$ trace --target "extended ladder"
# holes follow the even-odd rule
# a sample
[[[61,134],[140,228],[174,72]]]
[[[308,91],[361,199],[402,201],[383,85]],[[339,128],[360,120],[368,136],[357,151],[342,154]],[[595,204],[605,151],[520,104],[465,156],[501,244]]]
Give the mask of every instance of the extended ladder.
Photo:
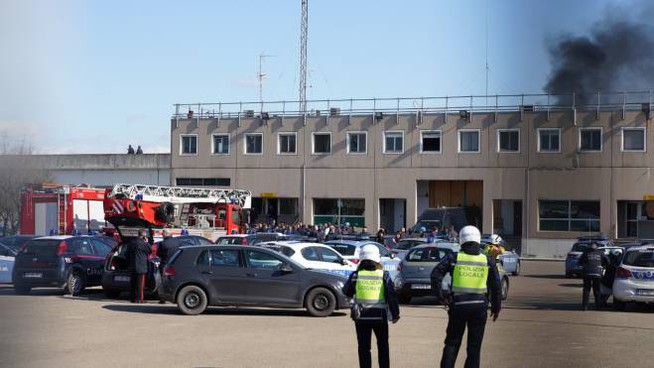
[[[216,189],[166,186],[135,184],[115,184],[107,197],[111,198],[141,199],[146,201],[159,202],[186,203],[196,202],[223,203],[235,203],[246,209],[250,206],[251,192],[246,190],[230,189]]]

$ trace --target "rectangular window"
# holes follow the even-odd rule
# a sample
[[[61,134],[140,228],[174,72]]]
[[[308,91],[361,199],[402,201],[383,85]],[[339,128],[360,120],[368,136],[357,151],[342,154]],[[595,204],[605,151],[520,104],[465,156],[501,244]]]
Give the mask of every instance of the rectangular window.
[[[358,154],[367,154],[367,132],[347,132],[347,153]]]
[[[197,155],[197,135],[180,135],[180,155]]]
[[[579,152],[602,152],[602,128],[581,128],[579,131]]]
[[[383,152],[393,154],[402,154],[404,151],[404,147],[403,143],[404,137],[404,132],[400,131],[385,131],[384,134],[384,147]]]
[[[314,218],[313,223],[317,225],[326,223],[339,224],[345,224],[347,221],[352,226],[363,226],[365,223],[365,199],[351,198],[340,198],[336,199],[330,198],[313,198],[314,210]]]
[[[225,134],[213,134],[212,137],[212,145],[213,143],[212,152],[215,155],[229,155],[229,135]]]
[[[561,151],[561,147],[560,142],[561,142],[560,129],[558,128],[544,128],[542,129],[538,129],[538,151],[545,153],[557,153]]]
[[[293,132],[294,133],[279,133],[278,138],[278,154],[287,155],[292,155],[297,153],[297,149],[296,145],[297,139],[297,133]]]
[[[230,186],[231,180],[230,178],[176,178],[176,185],[181,186]]]
[[[517,129],[513,129],[509,130],[508,129],[504,130],[498,130],[498,152],[503,153],[516,153],[520,151],[520,131]]]
[[[313,154],[331,154],[331,133],[313,133]]]
[[[441,153],[441,145],[442,131],[421,131],[421,135],[420,150],[421,153]]]
[[[600,228],[600,201],[579,201],[539,200],[539,231],[599,232]]]
[[[294,215],[294,216],[298,214],[298,198],[279,198],[279,214],[282,215]]]
[[[459,138],[459,153],[480,153],[480,130],[458,130]]]
[[[622,128],[622,151],[629,152],[646,152],[646,142],[645,138],[646,136],[646,132],[645,128]]]
[[[250,134],[245,134],[245,154],[263,154],[262,147],[263,134],[259,133],[252,133]]]

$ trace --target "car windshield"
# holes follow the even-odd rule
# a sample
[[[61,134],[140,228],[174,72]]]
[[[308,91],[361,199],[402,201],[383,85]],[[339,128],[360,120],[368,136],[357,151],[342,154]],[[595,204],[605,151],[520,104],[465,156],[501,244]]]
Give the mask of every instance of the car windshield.
[[[407,250],[412,248],[419,244],[425,243],[423,242],[412,240],[403,240],[399,242],[392,248],[400,250]]]
[[[587,243],[575,243],[573,246],[572,251],[575,252],[582,252],[586,250],[589,246],[591,244]]]
[[[357,247],[353,245],[341,244],[325,244],[327,245],[335,250],[339,253],[344,256],[354,256],[356,248]]]
[[[636,250],[627,252],[624,258],[623,262],[625,265],[639,267],[654,267],[654,249],[647,249],[645,250]]]
[[[452,252],[450,249],[438,248],[431,247],[425,248],[415,249],[409,252],[406,258],[406,261],[411,262],[438,262],[444,258],[448,254]]]

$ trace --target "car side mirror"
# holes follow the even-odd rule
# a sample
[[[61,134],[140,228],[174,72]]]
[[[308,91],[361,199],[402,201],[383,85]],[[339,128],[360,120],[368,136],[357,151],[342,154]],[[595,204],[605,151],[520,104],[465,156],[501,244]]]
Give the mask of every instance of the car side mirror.
[[[346,259],[342,258],[340,260],[340,264],[344,265],[348,265],[349,263]]]
[[[388,256],[388,257],[392,259],[396,258],[396,254],[392,252],[390,252]]]
[[[282,263],[278,265],[277,270],[284,273],[289,273],[293,272],[293,270],[291,266],[286,263]]]

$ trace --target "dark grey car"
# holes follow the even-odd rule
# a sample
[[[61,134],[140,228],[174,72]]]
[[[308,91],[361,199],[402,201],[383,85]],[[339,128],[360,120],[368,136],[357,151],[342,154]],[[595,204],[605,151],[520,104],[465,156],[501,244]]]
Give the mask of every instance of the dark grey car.
[[[192,315],[201,313],[209,306],[258,306],[296,308],[305,308],[313,316],[329,316],[334,310],[349,307],[349,301],[341,291],[346,279],[339,275],[307,269],[284,255],[264,248],[249,246],[214,246],[180,247],[164,270],[160,296],[166,300],[176,304],[182,313]]]

